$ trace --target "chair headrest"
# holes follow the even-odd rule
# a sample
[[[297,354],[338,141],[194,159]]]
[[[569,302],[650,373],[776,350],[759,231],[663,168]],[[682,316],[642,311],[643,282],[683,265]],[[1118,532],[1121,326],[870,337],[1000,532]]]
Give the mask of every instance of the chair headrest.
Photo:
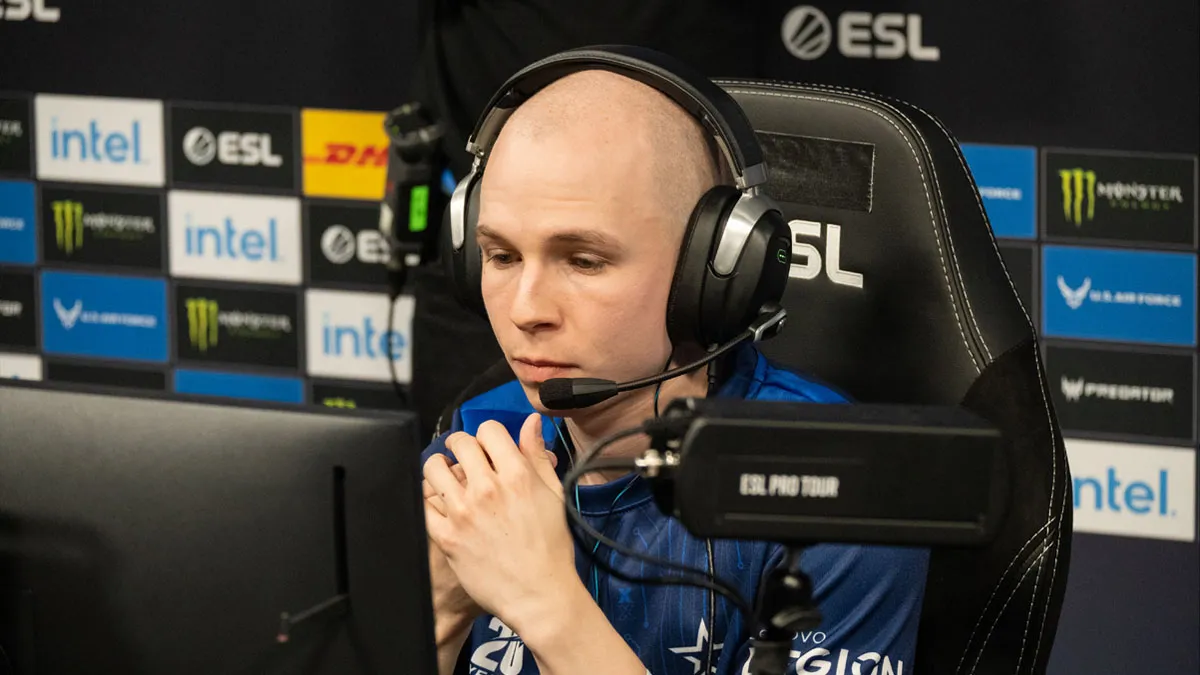
[[[861,401],[957,404],[987,366],[1007,350],[1034,338],[1034,330],[1005,269],[975,185],[957,143],[936,118],[913,106],[856,91],[774,82],[718,80],[746,111],[762,144],[770,178],[764,192],[778,202],[794,234],[792,271],[784,302],[790,313],[784,333],[762,346],[766,355],[833,383]]]

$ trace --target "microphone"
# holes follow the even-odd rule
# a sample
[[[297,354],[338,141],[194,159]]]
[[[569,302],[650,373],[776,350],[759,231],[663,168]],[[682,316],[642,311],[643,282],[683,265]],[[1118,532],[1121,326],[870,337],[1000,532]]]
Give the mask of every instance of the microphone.
[[[787,310],[777,305],[767,305],[761,310],[759,315],[746,330],[694,362],[661,374],[623,383],[597,378],[556,378],[547,380],[539,386],[539,397],[543,405],[549,410],[563,410],[585,408],[608,399],[619,393],[654,385],[691,372],[720,357],[747,340],[759,341],[775,336],[785,323]]]
[[[379,231],[386,244],[386,265],[393,294],[398,294],[407,268],[420,264],[430,234],[428,230],[429,214],[435,210],[430,188],[435,170],[434,158],[438,151],[443,129],[419,102],[405,104],[389,112],[384,121],[384,129],[389,139],[388,159],[384,195],[380,205]],[[397,228],[396,219],[405,224]]]

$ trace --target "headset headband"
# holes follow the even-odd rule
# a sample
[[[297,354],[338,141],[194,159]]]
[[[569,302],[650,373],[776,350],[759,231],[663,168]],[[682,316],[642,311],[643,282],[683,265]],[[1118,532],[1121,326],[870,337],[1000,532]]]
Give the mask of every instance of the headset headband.
[[[473,171],[477,171],[486,161],[486,156],[504,124],[518,106],[549,84],[574,72],[597,69],[613,71],[644,83],[665,94],[695,117],[714,139],[733,173],[736,186],[741,190],[748,190],[766,182],[767,176],[760,149],[751,124],[738,104],[721,88],[680,61],[656,51],[625,45],[603,45],[569,50],[538,61],[524,68],[509,79],[490,100],[467,143],[466,150],[475,156]]]

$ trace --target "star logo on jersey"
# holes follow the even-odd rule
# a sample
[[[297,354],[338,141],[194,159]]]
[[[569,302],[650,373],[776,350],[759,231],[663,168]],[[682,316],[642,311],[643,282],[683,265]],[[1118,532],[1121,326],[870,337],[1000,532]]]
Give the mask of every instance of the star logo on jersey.
[[[710,638],[707,627],[702,618],[699,624],[696,642],[693,646],[670,648],[671,652],[682,657],[693,665],[693,675],[700,674],[704,666],[704,662],[707,658],[708,646]],[[723,647],[723,643],[712,645],[713,663],[710,667],[709,673],[716,673],[716,668],[715,662],[719,659],[719,653]]]

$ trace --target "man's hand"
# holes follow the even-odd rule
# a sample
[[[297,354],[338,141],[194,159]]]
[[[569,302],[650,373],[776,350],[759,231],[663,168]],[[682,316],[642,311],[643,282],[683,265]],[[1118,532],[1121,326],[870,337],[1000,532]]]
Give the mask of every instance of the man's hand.
[[[471,623],[484,612],[465,591],[454,572],[450,567],[445,555],[430,536],[428,543],[432,596],[435,621],[435,637],[439,647],[451,642],[460,642],[459,638],[468,633]],[[426,514],[432,509],[445,516],[443,500],[426,479],[423,486]],[[465,482],[465,474],[458,464],[450,467],[451,472],[460,483]]]
[[[532,414],[522,426],[519,445],[513,442],[504,426],[493,420],[480,425],[475,437],[459,432],[448,437],[446,445],[457,457],[464,481],[457,477],[444,456],[435,455],[426,462],[423,474],[434,492],[426,502],[426,524],[430,538],[443,553],[466,593],[485,611],[499,617],[520,635],[523,626],[542,620],[557,603],[583,586],[574,565],[574,545],[567,526],[561,484],[555,473],[553,455],[544,448],[540,415]]]

